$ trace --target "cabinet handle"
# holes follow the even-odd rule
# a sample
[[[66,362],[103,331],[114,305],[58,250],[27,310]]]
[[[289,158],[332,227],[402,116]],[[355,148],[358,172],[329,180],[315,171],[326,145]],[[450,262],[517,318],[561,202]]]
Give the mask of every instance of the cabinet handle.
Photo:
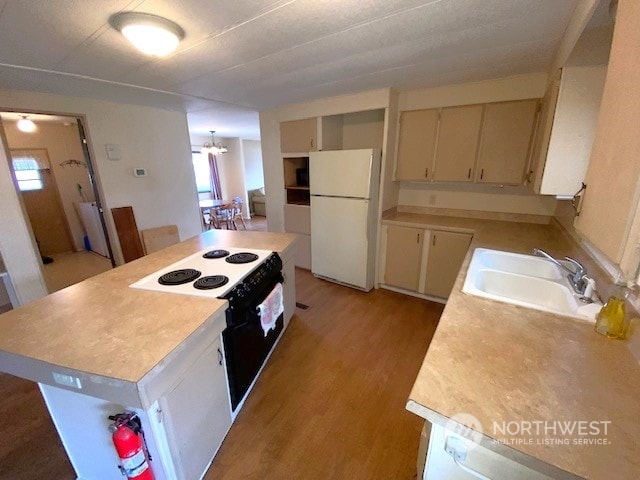
[[[419,243],[420,239],[420,233],[418,233],[417,236],[417,243]]]
[[[436,244],[436,235],[434,234],[433,236],[432,245],[435,246]]]
[[[531,183],[532,180],[531,179],[534,172],[533,170],[530,170],[527,174],[525,178],[525,184],[527,184]]]
[[[315,147],[314,146],[314,140],[312,139],[311,138],[310,143],[311,148]]]
[[[480,178],[482,181],[484,174],[484,169],[482,169],[481,172]]]
[[[223,355],[220,349],[220,348],[217,349],[218,355],[218,359],[220,367],[221,366],[223,365]]]
[[[286,273],[283,272],[282,274],[283,278],[283,284],[286,284],[287,282],[287,278]]]
[[[466,178],[470,179],[471,178],[471,174],[472,170],[470,167],[468,170],[468,177]]]
[[[425,177],[428,178],[428,170],[430,169],[426,168],[425,171]]]

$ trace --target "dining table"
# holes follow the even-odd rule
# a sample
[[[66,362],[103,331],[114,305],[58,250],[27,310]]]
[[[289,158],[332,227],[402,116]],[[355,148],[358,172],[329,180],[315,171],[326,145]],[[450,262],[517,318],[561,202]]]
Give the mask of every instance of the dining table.
[[[231,200],[217,199],[199,199],[199,204],[201,212],[201,219],[203,227],[206,228],[207,226],[205,222],[205,212],[208,210],[227,210],[231,208],[233,203]]]

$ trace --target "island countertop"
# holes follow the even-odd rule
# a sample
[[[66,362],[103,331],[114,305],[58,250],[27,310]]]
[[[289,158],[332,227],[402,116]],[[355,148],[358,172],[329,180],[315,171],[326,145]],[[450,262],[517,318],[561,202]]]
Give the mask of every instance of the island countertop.
[[[473,251],[478,247],[528,253],[535,247],[546,249],[555,256],[571,255],[582,261],[597,279],[606,278],[605,274],[568,235],[557,226],[402,213],[385,218],[383,223],[473,233],[474,237],[408,400],[407,409],[434,423],[442,424],[458,413],[470,413],[482,423],[485,440],[498,452],[555,478],[618,479],[640,479],[640,366],[625,343],[608,339],[595,333],[592,324],[547,313],[464,294],[462,288]],[[608,445],[549,445],[534,438],[532,443],[505,445],[493,443],[497,438],[492,426],[494,422],[575,421],[610,421],[606,438]]]
[[[62,368],[134,383],[140,380],[209,318],[228,305],[225,300],[185,295],[177,295],[129,288],[130,284],[191,254],[210,247],[239,247],[269,250],[282,253],[295,243],[295,234],[211,230],[205,233],[96,276],[4,314],[0,316],[0,353],[9,354],[13,360],[22,357]]]

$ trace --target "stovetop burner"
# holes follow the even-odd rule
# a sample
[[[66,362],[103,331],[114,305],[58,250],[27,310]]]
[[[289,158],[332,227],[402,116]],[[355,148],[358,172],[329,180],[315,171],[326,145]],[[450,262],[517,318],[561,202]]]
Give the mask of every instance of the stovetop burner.
[[[180,269],[163,274],[162,276],[158,278],[158,283],[165,285],[173,286],[188,283],[200,277],[201,273],[200,271],[193,269]]]
[[[220,249],[210,251],[206,252],[203,256],[203,258],[208,259],[216,259],[226,257],[230,255],[230,252],[226,250]]]
[[[233,264],[243,264],[252,262],[258,259],[260,257],[253,253],[245,252],[241,252],[229,256],[225,258],[226,262]]]
[[[229,282],[229,278],[225,276],[221,275],[214,275],[212,276],[208,276],[202,277],[197,280],[193,283],[194,288],[201,290],[208,290],[217,288],[221,287],[225,285]]]

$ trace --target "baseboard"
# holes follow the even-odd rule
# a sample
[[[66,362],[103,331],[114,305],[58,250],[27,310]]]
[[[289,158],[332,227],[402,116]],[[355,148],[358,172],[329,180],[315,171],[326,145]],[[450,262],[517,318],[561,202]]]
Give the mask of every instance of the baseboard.
[[[422,299],[431,301],[442,304],[446,304],[448,299],[444,298],[427,295],[417,292],[411,291],[396,287],[384,284],[380,284],[379,287],[388,290],[398,293],[407,295]]]

